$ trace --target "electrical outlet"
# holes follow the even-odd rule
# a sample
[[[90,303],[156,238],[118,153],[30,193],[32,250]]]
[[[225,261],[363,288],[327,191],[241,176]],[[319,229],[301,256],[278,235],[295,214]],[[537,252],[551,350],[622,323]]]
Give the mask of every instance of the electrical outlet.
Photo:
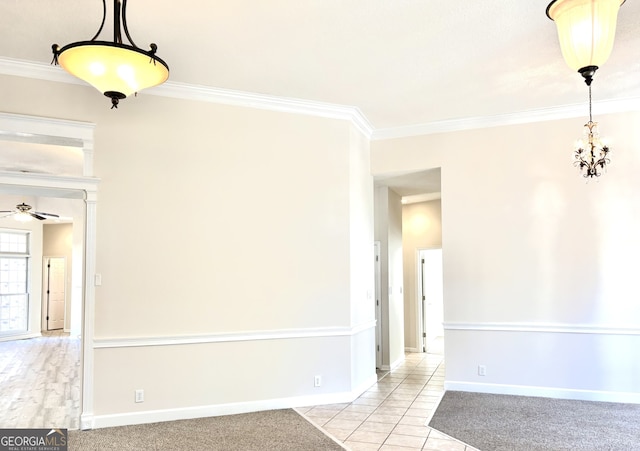
[[[486,376],[486,366],[484,365],[479,365],[478,368],[478,375],[481,376]]]
[[[144,402],[144,390],[142,389],[138,389],[136,390],[135,391],[135,402],[138,403]]]
[[[320,387],[322,384],[322,376],[320,375],[316,375],[314,378],[314,387]]]

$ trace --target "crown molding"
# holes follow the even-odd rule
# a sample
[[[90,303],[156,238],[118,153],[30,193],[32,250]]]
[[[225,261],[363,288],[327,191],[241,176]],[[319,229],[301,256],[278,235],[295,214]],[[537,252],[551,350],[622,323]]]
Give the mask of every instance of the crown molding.
[[[370,139],[373,132],[373,128],[367,119],[357,107],[261,94],[169,81],[164,84],[144,91],[145,94],[174,98],[237,106],[321,117],[349,121],[361,134]],[[68,74],[59,67],[42,63],[9,58],[0,56],[0,74],[87,86],[84,82]]]
[[[467,130],[540,122],[566,119],[585,116],[585,103],[580,104],[564,105],[505,114],[486,116],[450,119],[406,126],[377,129],[373,131],[371,140],[382,140]],[[594,107],[598,110],[598,114],[610,114],[634,111],[640,111],[640,97],[615,99],[593,102]]]
[[[306,115],[350,121],[356,128],[368,138],[372,138],[373,128],[364,115],[356,107],[291,98],[282,97],[197,85],[175,82],[167,82],[162,85],[150,89],[144,92],[152,95],[208,102],[274,111]]]
[[[144,91],[144,94],[261,109],[349,121],[366,138],[373,140],[382,140],[494,127],[558,120],[585,116],[585,107],[584,103],[551,107],[498,115],[458,118],[404,126],[374,129],[366,117],[357,107],[261,94],[168,81],[164,84]],[[87,86],[84,82],[68,74],[61,68],[43,63],[0,57],[0,74]],[[640,97],[633,97],[593,102],[599,114],[609,114],[633,111],[640,111]]]

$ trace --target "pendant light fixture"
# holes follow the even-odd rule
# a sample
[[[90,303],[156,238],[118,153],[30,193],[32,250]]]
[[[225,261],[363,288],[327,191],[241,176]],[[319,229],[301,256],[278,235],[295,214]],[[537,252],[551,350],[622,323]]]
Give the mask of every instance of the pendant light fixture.
[[[597,124],[592,119],[592,109],[591,86],[595,72],[609,57],[613,47],[618,11],[625,0],[554,0],[548,6],[546,12],[547,16],[556,23],[562,54],[567,64],[582,75],[589,90],[589,121],[585,126],[586,144],[580,143],[575,153],[575,164],[583,173],[584,177],[598,177],[609,162],[607,155],[611,150],[606,146],[602,145],[598,137]]]
[[[149,51],[141,49],[134,44],[129,33],[126,17],[127,0],[113,0],[113,41],[106,41],[96,40],[104,27],[107,13],[106,0],[103,0],[103,17],[102,22],[95,36],[90,41],[81,41],[68,44],[60,48],[56,43],[52,47],[54,57],[52,63],[61,65],[66,71],[90,84],[112,100],[112,108],[117,108],[120,100],[125,98],[144,89],[162,84],[168,79],[169,73],[168,65],[156,55],[157,45],[151,42]],[[123,30],[129,44],[124,43],[122,37]]]

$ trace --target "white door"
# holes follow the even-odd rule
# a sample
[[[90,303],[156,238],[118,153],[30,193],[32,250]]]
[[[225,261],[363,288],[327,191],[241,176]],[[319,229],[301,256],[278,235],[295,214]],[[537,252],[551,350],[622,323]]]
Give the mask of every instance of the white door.
[[[45,257],[45,290],[47,305],[47,330],[64,329],[65,304],[66,295],[65,291],[66,271],[66,263],[64,257]]]
[[[421,291],[423,310],[423,348],[426,352],[439,354],[443,354],[443,338],[444,334],[443,321],[443,283],[442,260],[442,249],[429,249],[420,251],[421,274]]]

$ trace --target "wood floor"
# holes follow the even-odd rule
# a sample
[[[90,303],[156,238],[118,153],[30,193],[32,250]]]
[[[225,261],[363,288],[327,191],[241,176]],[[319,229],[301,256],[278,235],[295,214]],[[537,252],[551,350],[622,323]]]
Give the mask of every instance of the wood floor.
[[[81,398],[80,375],[80,338],[72,338],[60,331],[45,332],[40,338],[0,342],[0,428],[56,428],[79,429],[80,402]]]

